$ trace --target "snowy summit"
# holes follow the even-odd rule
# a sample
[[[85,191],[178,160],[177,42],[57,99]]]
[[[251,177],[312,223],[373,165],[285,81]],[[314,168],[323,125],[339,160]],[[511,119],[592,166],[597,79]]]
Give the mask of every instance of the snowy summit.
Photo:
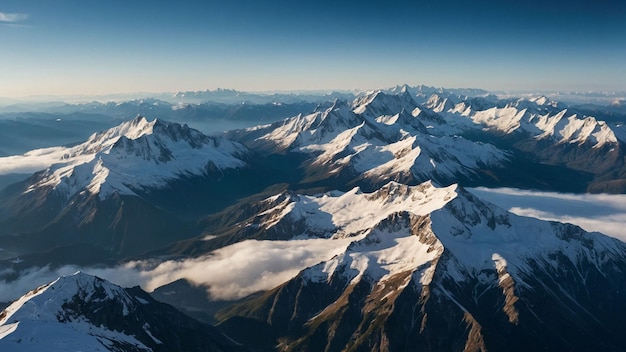
[[[113,193],[134,195],[133,189],[157,188],[165,185],[167,180],[190,175],[203,175],[215,171],[244,167],[245,163],[244,159],[248,152],[246,148],[239,144],[219,137],[209,137],[185,125],[158,120],[148,121],[144,116],[139,116],[134,119],[104,132],[94,134],[85,142],[74,147],[53,151],[49,157],[54,164],[37,175],[38,181],[31,185],[29,191],[41,188],[53,188],[69,198],[78,193],[98,194],[102,200]],[[24,163],[29,163],[29,156],[36,157],[43,151],[32,151],[21,158]]]

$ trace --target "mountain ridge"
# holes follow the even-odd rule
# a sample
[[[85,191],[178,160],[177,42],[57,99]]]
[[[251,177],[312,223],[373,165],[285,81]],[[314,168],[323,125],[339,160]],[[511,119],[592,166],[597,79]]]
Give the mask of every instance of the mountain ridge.
[[[135,254],[186,237],[189,226],[188,221],[166,206],[168,200],[158,198],[159,194],[178,190],[186,193],[198,184],[207,184],[196,197],[210,196],[222,180],[246,167],[252,153],[243,146],[220,137],[209,137],[184,125],[156,120],[149,122],[145,117],[140,116],[101,133],[95,133],[84,143],[71,147],[42,152],[52,166],[34,174],[25,181],[6,188],[0,192],[3,203],[0,207],[0,221],[3,225],[1,240],[4,248],[11,248],[25,255],[34,249],[47,250],[63,245],[87,244],[102,248],[116,255]],[[39,157],[38,151],[23,156],[23,162]],[[147,232],[153,236],[151,242],[141,239]],[[192,197],[187,197],[189,202],[199,202]]]
[[[73,275],[61,277],[26,294],[7,307],[0,315],[0,347],[4,350],[15,351],[28,349],[30,351],[66,351],[71,348],[92,350],[121,351],[165,351],[176,350],[199,351],[226,351],[244,350],[211,327],[200,323],[183,315],[168,305],[157,302],[139,288],[125,289],[93,276],[78,272]]]
[[[372,226],[340,255],[305,270],[293,279],[261,296],[222,311],[218,316],[224,331],[235,333],[231,325],[262,324],[274,334],[280,351],[311,349],[376,351],[422,348],[478,350],[495,349],[527,350],[532,347],[569,345],[584,349],[591,346],[617,348],[626,342],[620,338],[617,327],[624,317],[606,306],[591,308],[594,296],[617,303],[624,297],[619,288],[625,285],[609,278],[626,273],[626,245],[618,240],[584,232],[576,226],[519,217],[482,201],[460,188],[454,188],[455,195],[443,206],[424,215],[416,215],[414,207],[407,211],[393,212]],[[534,331],[537,327],[562,320],[570,304],[577,306],[577,318],[566,325],[586,332],[577,337]],[[607,294],[596,294],[584,277],[613,289]],[[550,307],[559,313],[554,317],[545,316],[538,310]],[[555,277],[568,277],[566,290],[553,281]],[[536,296],[547,287],[552,287],[547,296]],[[586,319],[587,314],[596,318],[591,323]],[[524,341],[535,333],[535,339]],[[445,338],[440,331],[447,331]]]

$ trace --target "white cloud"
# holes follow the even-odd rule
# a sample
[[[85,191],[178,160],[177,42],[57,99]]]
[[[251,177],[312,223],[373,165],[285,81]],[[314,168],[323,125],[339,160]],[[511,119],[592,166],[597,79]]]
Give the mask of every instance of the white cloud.
[[[17,13],[10,13],[0,12],[0,22],[9,23],[14,23],[26,20],[29,16],[27,14]]]
[[[30,151],[22,155],[18,155],[5,157],[0,157],[0,175],[15,173],[33,173],[39,171],[44,170],[54,164],[63,162],[64,155],[68,153],[70,149],[63,147],[49,147],[51,148],[46,148]]]
[[[508,210],[518,215],[533,217],[546,220],[565,222],[575,224],[588,231],[596,231],[626,242],[626,231],[623,226],[626,222],[626,195],[598,194],[566,194],[551,192],[542,192],[503,188],[492,189],[482,188],[474,188],[469,190],[481,198]]]
[[[62,275],[68,275],[80,270],[86,273],[98,276],[121,286],[128,287],[139,285],[145,290],[150,291],[176,280],[183,278],[208,287],[208,293],[213,299],[222,300],[237,299],[258,291],[271,289],[292,278],[305,268],[326,260],[345,250],[349,243],[357,239],[317,239],[282,241],[265,241],[247,240],[217,250],[205,256],[183,260],[153,261],[137,261],[110,268],[81,268],[74,266],[67,266],[53,270],[47,267],[31,269],[21,274],[17,280],[9,282],[0,281],[0,303],[16,299],[25,293]],[[5,273],[0,272],[0,278]]]
[[[626,242],[626,232],[624,229],[624,224],[626,224],[626,213],[620,214],[613,214],[605,216],[587,217],[558,214],[553,213],[530,208],[522,208],[514,207],[509,210],[518,215],[538,218],[545,220],[564,222],[575,224],[588,231],[597,231]]]
[[[240,298],[255,292],[273,288],[292,278],[303,269],[327,259],[345,250],[347,246],[355,238],[338,240],[326,239],[318,239],[283,241],[265,241],[247,240],[217,250],[206,256],[184,260],[168,261],[156,264],[148,262],[132,262],[111,271],[99,270],[96,274],[116,282],[125,274],[129,282],[117,282],[124,286],[140,284],[144,289],[149,291],[181,278],[186,278],[195,283],[208,286],[209,293],[213,299],[231,299]]]

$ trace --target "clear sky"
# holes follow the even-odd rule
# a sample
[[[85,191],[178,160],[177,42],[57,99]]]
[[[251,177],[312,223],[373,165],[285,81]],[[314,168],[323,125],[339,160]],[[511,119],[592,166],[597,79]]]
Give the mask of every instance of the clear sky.
[[[151,0],[1,0],[0,5],[0,96],[95,94],[215,89],[219,87],[252,91],[267,90],[379,88],[405,83],[452,87],[473,87],[498,90],[626,90],[626,0],[574,0],[569,2],[548,0],[399,1],[285,0]]]

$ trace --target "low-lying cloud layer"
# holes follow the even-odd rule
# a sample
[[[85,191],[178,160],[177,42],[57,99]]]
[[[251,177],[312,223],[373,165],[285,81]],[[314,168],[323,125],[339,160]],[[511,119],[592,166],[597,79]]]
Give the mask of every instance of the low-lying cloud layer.
[[[587,231],[596,231],[626,242],[626,231],[623,226],[626,222],[626,195],[598,194],[566,194],[551,192],[544,192],[530,191],[507,188],[490,189],[486,188],[474,188],[469,190],[479,197],[519,215],[533,217],[545,220],[557,221],[571,223],[579,226]]]
[[[18,155],[5,157],[0,157],[0,175],[16,173],[21,174],[28,174],[43,170],[44,170],[52,165],[63,161],[63,157],[68,151],[68,149],[64,147],[51,147],[49,148],[37,149],[26,153],[22,155]]]
[[[271,289],[290,279],[303,269],[328,259],[345,250],[349,243],[356,238],[349,239],[315,239],[284,241],[265,241],[247,240],[217,250],[206,256],[182,260],[170,260],[162,262],[136,261],[112,268],[81,268],[74,266],[67,266],[53,270],[47,267],[34,269],[20,275],[19,280],[7,283],[0,281],[0,302],[14,300],[28,291],[53,280],[62,275],[69,275],[79,270],[98,276],[125,287],[140,285],[144,290],[151,291],[158,287],[182,278],[208,287],[208,294],[215,300],[227,300],[240,298],[261,290]]]
[[[149,291],[181,278],[186,278],[198,284],[206,285],[212,298],[217,299],[233,299],[240,298],[261,290],[271,289],[292,278],[302,269],[328,259],[344,250],[353,239],[332,240],[328,239],[309,239],[307,240],[277,241],[267,241],[247,240],[217,250],[206,256],[178,261],[167,261],[156,264],[145,262],[131,262],[110,272],[102,270],[96,272],[113,282],[120,281],[119,273],[130,274],[127,285],[140,283],[143,288]]]

